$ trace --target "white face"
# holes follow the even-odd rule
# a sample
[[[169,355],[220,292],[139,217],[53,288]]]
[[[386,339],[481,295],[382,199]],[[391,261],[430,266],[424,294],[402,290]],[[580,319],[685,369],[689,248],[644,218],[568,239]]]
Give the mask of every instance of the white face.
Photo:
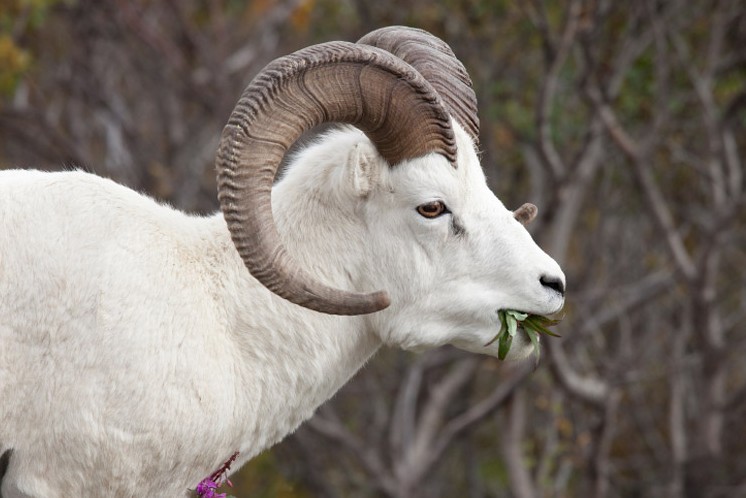
[[[361,206],[361,213],[367,224],[371,241],[367,256],[382,270],[366,277],[366,287],[387,290],[393,302],[389,308],[370,317],[385,343],[407,349],[418,350],[449,344],[469,351],[497,355],[497,341],[486,347],[499,331],[498,310],[511,309],[542,315],[554,313],[563,308],[563,296],[556,288],[559,281],[564,289],[565,278],[557,263],[536,245],[526,230],[488,188],[478,159],[462,130],[456,129],[459,146],[458,168],[454,169],[441,155],[434,155],[382,170]],[[518,338],[512,345],[510,358],[525,357],[531,350],[527,340]],[[446,207],[441,215],[430,217],[442,208]]]

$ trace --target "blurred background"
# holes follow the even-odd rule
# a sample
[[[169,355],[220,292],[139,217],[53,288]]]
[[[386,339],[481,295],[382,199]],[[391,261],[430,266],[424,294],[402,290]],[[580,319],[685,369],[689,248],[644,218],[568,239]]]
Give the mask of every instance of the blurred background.
[[[402,24],[425,28],[448,42],[470,72],[480,103],[482,161],[492,188],[510,209],[530,200],[541,208],[539,217],[530,228],[535,238],[566,269],[569,291],[560,339],[544,340],[541,363],[506,363],[445,348],[419,355],[384,349],[302,429],[234,475],[236,497],[350,497],[430,498],[447,497],[746,497],[746,214],[744,184],[746,153],[746,4],[740,0],[441,0],[342,0],[1,0],[0,5],[0,168],[83,169],[111,178],[190,212],[204,213],[216,210],[213,160],[220,131],[244,86],[271,59],[314,43],[338,39],[353,41],[381,25]]]

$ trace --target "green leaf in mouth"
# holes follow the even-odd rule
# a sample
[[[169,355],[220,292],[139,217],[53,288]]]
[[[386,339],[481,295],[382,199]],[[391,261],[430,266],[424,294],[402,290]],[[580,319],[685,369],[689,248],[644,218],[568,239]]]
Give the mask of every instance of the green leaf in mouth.
[[[497,335],[484,346],[488,346],[498,340],[498,359],[503,360],[506,358],[512,344],[513,338],[518,330],[523,330],[527,335],[533,347],[536,357],[536,361],[538,364],[540,353],[539,334],[555,337],[560,337],[559,335],[549,330],[549,328],[559,323],[560,319],[554,319],[539,315],[535,315],[513,310],[499,310],[498,315],[500,324],[500,328]]]

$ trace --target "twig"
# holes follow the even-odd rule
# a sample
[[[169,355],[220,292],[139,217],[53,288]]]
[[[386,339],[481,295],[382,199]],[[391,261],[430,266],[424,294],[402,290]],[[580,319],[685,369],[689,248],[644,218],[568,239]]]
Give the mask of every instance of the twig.
[[[550,114],[557,87],[559,73],[569,54],[576,36],[581,5],[579,1],[573,0],[570,5],[565,26],[558,45],[552,52],[552,57],[543,82],[536,108],[536,124],[538,132],[538,142],[540,155],[549,169],[553,178],[560,178],[566,170],[566,166],[555,147],[551,135],[551,125]],[[544,43],[550,43],[548,39]]]

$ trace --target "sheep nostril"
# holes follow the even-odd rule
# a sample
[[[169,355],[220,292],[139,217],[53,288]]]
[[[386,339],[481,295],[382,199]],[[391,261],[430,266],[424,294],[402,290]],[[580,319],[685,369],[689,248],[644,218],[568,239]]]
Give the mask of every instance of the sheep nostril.
[[[564,296],[565,292],[565,283],[561,278],[555,277],[545,276],[540,277],[540,282],[543,286],[553,290],[563,296]]]

